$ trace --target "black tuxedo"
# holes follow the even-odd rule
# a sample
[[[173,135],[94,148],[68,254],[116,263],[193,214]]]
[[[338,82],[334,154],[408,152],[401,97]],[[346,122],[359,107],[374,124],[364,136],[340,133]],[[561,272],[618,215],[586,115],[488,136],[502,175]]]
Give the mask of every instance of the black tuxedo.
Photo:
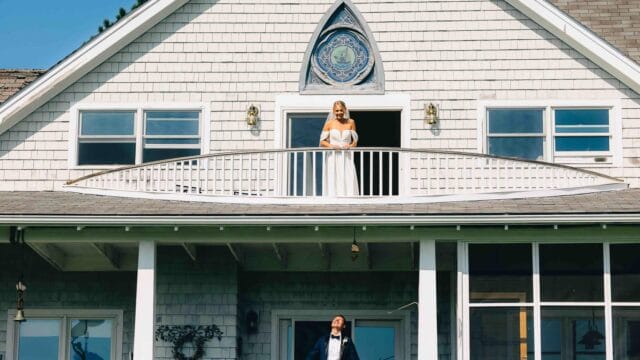
[[[320,338],[316,343],[312,350],[308,354],[305,360],[327,360],[328,355],[329,341],[329,334]],[[356,350],[352,340],[348,336],[343,336],[341,345],[340,354],[340,360],[360,360]]]

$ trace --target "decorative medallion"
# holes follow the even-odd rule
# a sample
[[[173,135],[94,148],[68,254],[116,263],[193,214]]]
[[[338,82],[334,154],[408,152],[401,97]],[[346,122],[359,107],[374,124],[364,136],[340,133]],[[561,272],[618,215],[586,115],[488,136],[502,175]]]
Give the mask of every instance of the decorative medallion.
[[[327,83],[335,85],[347,85],[360,83],[367,77],[373,68],[374,60],[371,54],[371,49],[369,43],[363,35],[353,29],[343,28],[328,31],[323,34],[312,59],[312,66],[313,70],[318,77]]]
[[[371,32],[362,16],[349,0],[337,0],[324,16],[314,34],[306,52],[300,78],[300,92],[305,93],[384,93],[384,73],[379,55]]]

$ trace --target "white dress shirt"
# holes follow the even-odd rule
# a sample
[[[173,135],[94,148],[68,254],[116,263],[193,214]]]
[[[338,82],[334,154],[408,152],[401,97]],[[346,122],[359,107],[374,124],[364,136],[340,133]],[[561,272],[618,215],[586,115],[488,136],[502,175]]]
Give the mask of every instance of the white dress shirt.
[[[328,347],[328,355],[327,360],[340,360],[340,354],[342,335],[341,337],[341,334],[339,339],[331,338],[330,336]]]

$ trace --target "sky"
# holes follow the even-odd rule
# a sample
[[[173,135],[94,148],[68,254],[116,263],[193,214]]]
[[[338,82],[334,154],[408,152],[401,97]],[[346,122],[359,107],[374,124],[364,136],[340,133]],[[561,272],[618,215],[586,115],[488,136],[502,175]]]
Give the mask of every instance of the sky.
[[[103,19],[108,18],[113,22],[120,6],[129,11],[135,0],[0,0],[0,69],[47,69],[69,54],[98,32],[98,28],[102,23]]]

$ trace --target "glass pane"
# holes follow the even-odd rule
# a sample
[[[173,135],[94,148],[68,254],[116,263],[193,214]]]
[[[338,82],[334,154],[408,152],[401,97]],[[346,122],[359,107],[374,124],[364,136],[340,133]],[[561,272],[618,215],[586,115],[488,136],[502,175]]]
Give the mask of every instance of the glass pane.
[[[609,136],[555,136],[555,151],[609,151]]]
[[[518,158],[532,160],[543,160],[543,137],[490,137],[488,140],[488,153],[492,155]]]
[[[609,125],[609,109],[555,109],[555,121],[556,127],[559,126],[604,125]]]
[[[155,138],[151,139],[145,139],[145,144],[192,144],[196,145],[200,143],[200,139],[188,139],[164,138],[160,139]]]
[[[92,143],[80,142],[78,149],[79,153],[78,158],[78,165],[120,165],[135,164],[135,143]]]
[[[640,359],[640,307],[614,307],[612,312],[613,316],[613,326],[614,332],[613,343],[614,359],[619,360],[635,360]]]
[[[470,359],[475,360],[520,360],[533,359],[533,349],[529,344],[534,343],[528,339],[533,338],[532,309],[524,308],[470,308]]]
[[[196,111],[149,111],[145,113],[145,135],[199,135],[199,120],[200,112]],[[167,143],[181,143],[179,142],[171,141]]]
[[[605,360],[604,315],[603,307],[543,307],[541,311],[542,360],[568,359],[583,360]]]
[[[640,244],[610,244],[611,267],[612,301],[640,301]]]
[[[488,111],[489,127],[488,125],[489,134],[511,134],[520,133],[541,134],[543,131],[543,109],[489,109]]]
[[[118,112],[96,111],[95,112],[83,111],[81,114],[81,135],[128,135],[132,136],[134,133],[134,122],[135,112]]]
[[[377,325],[356,325],[355,330],[356,337],[354,340],[358,354],[361,359],[396,359],[395,348],[396,335],[396,330],[392,323],[387,325],[381,323]]]
[[[556,133],[609,133],[609,126],[556,126]]]
[[[326,119],[326,114],[319,114],[316,116],[298,116],[300,117],[293,116],[290,118],[289,129],[289,148],[311,147],[315,147],[319,146],[320,135]]]
[[[470,302],[532,302],[532,257],[530,244],[469,244]]]
[[[149,162],[182,157],[193,156],[200,155],[200,149],[143,149],[143,162]]]
[[[54,320],[34,319],[30,318],[25,322],[21,322],[18,329],[19,333],[18,346],[18,360],[57,360],[58,358],[60,331],[61,320]]]
[[[111,355],[112,330],[113,328],[112,320],[84,319],[72,319],[71,323],[69,360],[111,360]]]
[[[601,244],[541,244],[540,249],[540,269],[541,295],[542,301],[603,301],[603,248]]]

